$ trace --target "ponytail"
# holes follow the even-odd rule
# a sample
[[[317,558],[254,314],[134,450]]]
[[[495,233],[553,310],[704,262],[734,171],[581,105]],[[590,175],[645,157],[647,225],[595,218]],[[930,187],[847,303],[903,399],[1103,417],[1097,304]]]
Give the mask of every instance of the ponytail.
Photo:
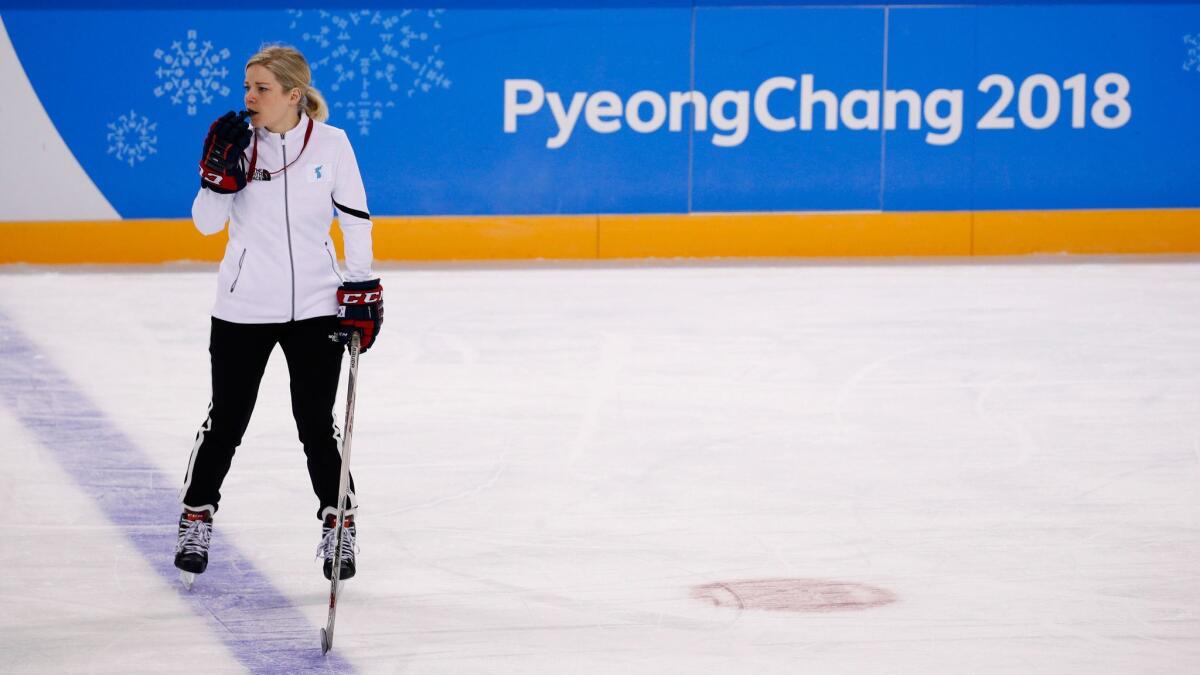
[[[329,115],[329,109],[324,99],[318,90],[310,84],[302,97],[302,106],[307,114],[310,118],[320,122],[326,121]]]

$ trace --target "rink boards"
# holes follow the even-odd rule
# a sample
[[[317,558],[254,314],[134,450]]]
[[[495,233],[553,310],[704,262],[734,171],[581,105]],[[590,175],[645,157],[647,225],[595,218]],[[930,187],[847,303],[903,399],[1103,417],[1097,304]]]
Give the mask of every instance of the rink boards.
[[[448,9],[137,11],[0,11],[14,59],[3,59],[5,93],[15,103],[0,115],[26,165],[5,167],[0,212],[1,262],[138,262],[218,258],[222,242],[201,240],[187,221],[195,189],[194,156],[210,120],[241,103],[241,64],[264,40],[296,44],[308,55],[335,125],[348,130],[364,175],[380,259],[595,258],[698,256],[1002,255],[1037,252],[1140,253],[1200,251],[1200,128],[1200,5],[1180,3],[873,6],[719,6],[669,2],[646,8],[548,9],[513,3],[485,10],[450,2]]]
[[[1152,254],[1200,252],[1200,211],[1176,210],[913,213],[740,214],[555,216],[383,217],[374,219],[375,258],[382,260],[434,260],[605,259],[695,257],[864,257],[887,256],[991,256],[1048,253],[1109,254]],[[0,223],[0,262],[53,263],[152,263],[181,260],[218,261],[224,253],[225,236],[201,237],[188,220],[101,221]],[[340,230],[333,229],[335,243],[341,251]]]

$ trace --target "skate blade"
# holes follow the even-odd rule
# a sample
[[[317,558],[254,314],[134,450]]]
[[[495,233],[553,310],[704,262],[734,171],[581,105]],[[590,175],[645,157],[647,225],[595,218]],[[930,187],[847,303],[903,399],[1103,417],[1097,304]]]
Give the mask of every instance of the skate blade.
[[[326,629],[322,628],[320,633],[321,639],[322,654],[328,653],[332,646],[329,640],[328,634]]]
[[[180,571],[180,579],[186,590],[191,591],[195,581],[196,575],[193,573],[185,571]]]

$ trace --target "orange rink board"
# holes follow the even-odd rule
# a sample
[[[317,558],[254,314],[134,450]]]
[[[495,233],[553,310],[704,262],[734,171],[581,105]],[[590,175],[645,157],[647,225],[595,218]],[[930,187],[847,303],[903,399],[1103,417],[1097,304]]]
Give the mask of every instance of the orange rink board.
[[[547,216],[378,217],[374,219],[375,258],[385,261],[514,260],[757,257],[868,257],[985,256],[1065,253],[1086,254],[1171,254],[1200,252],[1200,209],[1156,209],[1142,210],[934,212],[740,213]],[[61,264],[138,264],[177,261],[215,261],[221,259],[226,235],[204,237],[186,219],[158,220],[0,222],[0,263]],[[340,249],[340,231],[333,227],[334,238]]]

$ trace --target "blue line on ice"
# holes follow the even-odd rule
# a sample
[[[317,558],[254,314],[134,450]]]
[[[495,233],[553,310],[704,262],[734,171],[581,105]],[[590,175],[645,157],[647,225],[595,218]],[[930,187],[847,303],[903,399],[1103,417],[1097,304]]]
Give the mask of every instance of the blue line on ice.
[[[84,492],[96,502],[100,512],[122,531],[165,582],[176,587],[197,613],[212,619],[210,624],[241,664],[254,673],[293,672],[353,672],[352,667],[334,652],[323,657],[319,645],[318,628],[256,569],[250,559],[217,533],[213,560],[190,593],[183,590],[172,562],[179,508],[177,497],[181,476],[167,476],[84,395],[16,328],[10,318],[0,312],[0,399],[47,449]]]

